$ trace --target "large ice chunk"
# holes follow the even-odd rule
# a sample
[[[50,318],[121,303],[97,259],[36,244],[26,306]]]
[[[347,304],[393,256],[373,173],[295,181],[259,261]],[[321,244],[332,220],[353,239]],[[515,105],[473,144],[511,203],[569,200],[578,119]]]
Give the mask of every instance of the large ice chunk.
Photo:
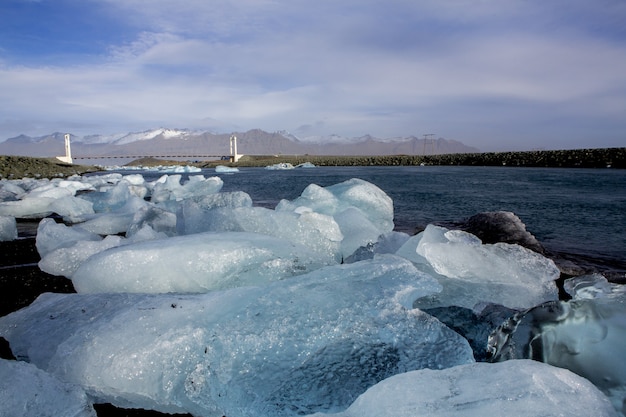
[[[70,223],[76,223],[84,221],[87,216],[94,214],[93,205],[92,203],[84,199],[72,196],[60,198],[52,202],[48,207],[50,211],[59,215],[62,216],[64,221]]]
[[[110,235],[101,240],[85,240],[77,242],[68,247],[60,247],[46,253],[39,262],[38,265],[41,270],[52,275],[71,277],[82,263],[91,256],[107,249],[121,245],[124,239],[119,236]]]
[[[340,417],[379,417],[383,416],[404,417],[473,417],[496,416],[533,417],[539,416],[608,417],[617,415],[606,397],[588,381],[568,371],[529,360],[517,360],[498,364],[476,363],[440,370],[422,370],[409,372],[391,377],[379,383],[360,396],[346,411],[336,414],[314,414],[315,417],[329,416]]]
[[[174,200],[179,201],[188,198],[214,194],[220,191],[223,186],[223,181],[218,177],[212,177],[206,178],[202,175],[197,175],[189,176],[189,180],[184,184],[180,182],[182,177],[179,173],[175,175],[165,175],[158,180],[152,191],[151,201],[154,203],[164,202],[168,200]]]
[[[614,291],[605,292],[597,291],[601,282],[590,280],[580,285],[577,290],[583,297],[568,301],[553,301],[521,312],[508,319],[489,336],[489,352],[492,361],[499,361],[518,358],[530,358],[568,369],[588,379],[609,396],[616,409],[626,416],[626,361],[622,360],[624,342],[626,338],[626,293],[622,286],[616,286]]]
[[[85,293],[102,292],[144,292],[148,293],[163,292],[203,292],[213,289],[234,287],[244,285],[257,285],[308,272],[326,265],[326,260],[317,255],[308,248],[285,240],[258,234],[239,232],[215,233],[209,232],[168,238],[156,241],[152,240],[116,247],[94,255],[86,260],[71,277],[77,292]]]
[[[197,198],[187,199],[179,203],[176,213],[177,218],[176,225],[178,234],[182,235],[210,231],[229,230],[219,226],[214,218],[217,217],[214,213],[216,209],[231,209],[243,207],[252,207],[253,202],[250,196],[246,193],[241,191],[235,192],[227,192],[208,195]],[[223,217],[229,218],[230,210],[225,210]],[[239,229],[236,231],[243,231]]]
[[[52,218],[46,218],[41,220],[38,226],[36,240],[36,247],[38,252],[41,257],[45,257],[49,253],[59,248],[65,248],[73,246],[78,242],[87,241],[101,241],[102,237],[94,233],[89,232],[79,227],[69,227],[61,223],[56,223]]]
[[[0,201],[14,201],[18,199],[26,193],[25,189],[20,186],[16,180],[12,180],[0,179]]]
[[[95,214],[91,216],[85,216],[87,220],[79,224],[85,230],[101,235],[116,234],[126,233],[131,226],[136,215],[147,207],[148,203],[136,196],[128,196],[123,204],[117,205],[109,211]]]
[[[486,302],[497,303],[510,308],[524,309],[546,301],[558,299],[558,292],[555,281],[560,275],[560,271],[551,259],[518,245],[504,243],[484,244],[475,236],[466,232],[430,225],[421,233],[410,239],[396,253],[412,261],[425,270],[435,272],[445,289],[432,300],[422,300],[418,307],[430,308],[452,305],[474,309]]]
[[[79,197],[92,203],[93,209],[96,213],[104,213],[114,211],[124,206],[132,194],[130,188],[130,184],[125,181],[118,181],[112,186],[108,187],[103,184],[100,185],[97,192],[82,194]]]
[[[276,211],[265,208],[244,206],[232,208],[220,207],[207,210],[196,210],[187,203],[183,208],[185,216],[178,215],[180,225],[179,229],[196,232],[205,230],[218,231],[248,232],[261,234],[287,240],[295,244],[306,246],[327,264],[338,263],[341,259],[341,244],[343,237],[338,225],[331,216],[309,211],[300,213],[285,211]]]
[[[96,417],[96,413],[83,390],[71,384],[62,382],[53,376],[28,363],[0,359],[0,415],[8,417],[12,416],[29,417]]]
[[[69,196],[72,196],[76,193],[72,189],[64,187],[58,187],[56,183],[51,181],[44,184],[29,191],[24,198],[46,198],[57,199]]]
[[[12,201],[8,201],[0,202],[0,215],[10,216],[18,218],[44,218],[52,213],[49,208],[50,204],[56,200],[51,197],[33,197]]]
[[[436,281],[399,257],[384,255],[369,261],[323,268],[309,274],[259,287],[244,287],[195,295],[165,294],[44,294],[28,307],[0,319],[0,335],[9,340],[16,357],[28,360],[61,379],[81,385],[99,401],[111,402],[117,405],[156,409],[165,412],[188,412],[196,415],[283,416],[344,409],[369,387],[392,375],[422,368],[440,369],[472,362],[472,353],[467,341],[432,317],[410,306],[414,298],[438,291],[440,287]]]
[[[0,216],[0,241],[11,241],[17,239],[18,236],[17,223],[15,218],[11,216]]]
[[[380,188],[366,181],[354,178],[325,188],[312,184],[305,188],[300,197],[292,201],[282,200],[276,207],[276,211],[289,211],[300,213],[311,211],[333,217],[338,224],[342,233],[346,238],[342,243],[342,254],[345,259],[352,254],[357,248],[376,242],[381,234],[390,233],[393,229],[393,201]]]

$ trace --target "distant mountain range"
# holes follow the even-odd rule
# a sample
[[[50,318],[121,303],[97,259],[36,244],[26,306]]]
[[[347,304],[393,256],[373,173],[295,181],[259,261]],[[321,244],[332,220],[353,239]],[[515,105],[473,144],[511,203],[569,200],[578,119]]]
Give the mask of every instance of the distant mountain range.
[[[418,138],[414,136],[382,139],[368,135],[355,138],[346,138],[334,135],[299,138],[285,131],[270,133],[257,129],[244,132],[236,132],[238,153],[252,155],[305,155],[392,155],[405,154],[412,155],[435,154],[471,153],[480,151],[455,140]],[[150,156],[203,155],[220,156],[229,154],[229,134],[219,134],[186,130],[161,128],[147,131],[114,135],[92,135],[81,137],[71,135],[72,156],[76,157],[87,156],[126,156],[131,155]],[[45,157],[59,156],[64,154],[64,133],[57,132],[45,136],[33,137],[22,135],[0,142],[0,154]]]

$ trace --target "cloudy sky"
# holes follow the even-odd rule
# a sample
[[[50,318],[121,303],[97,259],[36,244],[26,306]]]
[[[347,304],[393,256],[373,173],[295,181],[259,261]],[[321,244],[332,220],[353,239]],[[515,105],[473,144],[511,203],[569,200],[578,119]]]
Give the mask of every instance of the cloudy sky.
[[[626,2],[622,0],[134,0],[1,0],[0,5],[0,141],[23,133],[33,137],[57,131],[79,135],[120,133],[161,127],[200,129],[224,133],[259,128],[269,131],[287,130],[299,136],[326,135],[391,137],[428,134],[461,141],[484,151],[626,146]]]

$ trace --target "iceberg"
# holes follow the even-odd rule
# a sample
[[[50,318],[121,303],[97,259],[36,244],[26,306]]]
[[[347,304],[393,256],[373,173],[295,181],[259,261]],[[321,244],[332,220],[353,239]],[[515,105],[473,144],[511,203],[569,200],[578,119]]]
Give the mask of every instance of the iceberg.
[[[64,222],[71,223],[79,223],[84,221],[91,215],[95,214],[92,203],[84,199],[72,196],[68,196],[68,197],[56,199],[47,207],[50,211],[62,217]]]
[[[249,232],[270,236],[309,248],[311,252],[316,254],[328,264],[337,263],[341,260],[341,245],[344,238],[338,225],[332,217],[312,212],[299,213],[283,211],[275,211],[267,208],[242,206],[233,208],[218,208],[207,210],[202,210],[193,217],[189,217],[189,209],[185,213],[185,218],[180,220],[187,232],[190,228],[194,233],[206,230],[220,232]]]
[[[217,165],[215,168],[215,172],[218,173],[234,173],[239,172],[239,169],[235,167],[231,167],[223,165]]]
[[[85,260],[70,277],[77,292],[82,293],[112,292],[163,293],[171,292],[194,293],[245,285],[259,285],[312,271],[326,265],[327,259],[318,256],[308,248],[285,240],[265,235],[242,232],[217,233],[207,232],[117,246],[93,255]]]
[[[341,245],[342,258],[347,258],[359,248],[377,242],[380,235],[393,231],[393,201],[380,188],[368,182],[355,178],[327,187],[321,187],[314,184],[307,186],[300,196],[292,201],[281,200],[274,210],[278,211],[288,211],[299,213],[309,211],[333,217],[344,236]]]
[[[364,393],[344,412],[333,414],[317,413],[309,417],[378,417],[382,416],[405,417],[469,417],[502,416],[530,417],[543,416],[613,417],[618,415],[605,396],[590,382],[568,371],[530,360],[516,360],[496,364],[476,363],[440,370],[419,370],[396,375],[377,384]]]
[[[138,407],[166,412],[188,412],[196,415],[279,416],[342,411],[370,387],[393,375],[419,369],[441,369],[474,362],[467,341],[431,316],[410,306],[415,298],[439,291],[441,286],[431,277],[420,272],[409,262],[393,255],[377,255],[374,259],[351,264],[326,267],[304,275],[258,287],[243,287],[200,294],[44,294],[28,307],[0,318],[0,335],[9,340],[17,358],[28,361],[64,381],[79,385],[98,402],[109,402],[122,407]]]
[[[553,261],[535,252],[518,245],[505,243],[483,244],[475,235],[459,230],[449,230],[441,226],[428,225],[424,231],[408,240],[396,253],[414,262],[419,268],[436,276],[445,289],[440,294],[428,299],[418,300],[416,307],[425,308],[456,306],[480,311],[486,302],[501,304],[506,307],[516,309],[525,309],[544,302],[558,299],[558,291],[555,282],[560,277],[560,271]]]
[[[11,216],[17,218],[22,218],[26,219],[33,218],[41,218],[49,216],[52,212],[49,208],[50,204],[56,200],[52,197],[30,197],[18,200],[0,202],[0,216]]]
[[[295,167],[290,163],[276,163],[278,164],[269,165],[265,167],[265,169],[270,170],[288,170],[295,169]]]
[[[296,168],[314,168],[316,167],[313,163],[309,162],[306,162],[296,165]]]
[[[65,383],[29,363],[0,359],[0,415],[5,416],[36,417],[56,417],[60,416],[75,417],[97,417],[96,413],[91,403],[82,389],[72,384]]]
[[[94,241],[99,241],[103,238],[97,234],[88,231],[79,226],[69,227],[50,218],[45,218],[40,221],[37,229],[36,244],[36,248],[40,256],[44,257],[49,253],[57,249],[71,247],[75,245],[79,242]]]
[[[159,203],[171,200],[179,201],[188,198],[218,193],[223,188],[223,180],[218,177],[212,177],[206,178],[202,175],[195,175],[189,176],[189,180],[183,184],[180,183],[182,177],[179,173],[175,175],[163,175],[155,184],[152,191],[151,202],[155,203]]]
[[[14,240],[18,238],[17,223],[15,218],[11,216],[0,216],[0,241],[10,241]]]
[[[490,334],[488,341],[488,351],[491,361],[495,362],[521,358],[530,358],[559,367],[568,369],[590,380],[610,398],[617,410],[626,416],[626,362],[620,359],[626,334],[626,311],[624,307],[626,296],[623,286],[610,286],[605,280],[595,277],[581,277],[565,285],[575,294],[571,301],[552,301],[520,312],[507,319]]]

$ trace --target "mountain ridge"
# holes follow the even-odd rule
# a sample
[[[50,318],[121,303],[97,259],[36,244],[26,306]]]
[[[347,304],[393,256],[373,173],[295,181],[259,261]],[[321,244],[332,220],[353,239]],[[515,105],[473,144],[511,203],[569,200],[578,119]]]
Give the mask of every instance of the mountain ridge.
[[[378,138],[368,135],[348,139],[337,135],[300,138],[286,131],[267,132],[257,128],[243,132],[233,132],[237,137],[238,153],[252,155],[276,154],[299,155],[384,155],[407,154],[413,155],[463,153],[474,153],[480,151],[458,141],[441,138],[437,139],[422,139],[412,136],[397,138]],[[231,134],[183,129],[157,128],[140,132],[133,132],[111,135],[89,135],[82,137],[70,134],[71,138],[73,156],[106,156],[143,155],[149,156],[164,155],[229,155]],[[36,137],[21,135],[0,142],[0,154],[48,157],[64,154],[64,133],[55,132],[47,135]]]

